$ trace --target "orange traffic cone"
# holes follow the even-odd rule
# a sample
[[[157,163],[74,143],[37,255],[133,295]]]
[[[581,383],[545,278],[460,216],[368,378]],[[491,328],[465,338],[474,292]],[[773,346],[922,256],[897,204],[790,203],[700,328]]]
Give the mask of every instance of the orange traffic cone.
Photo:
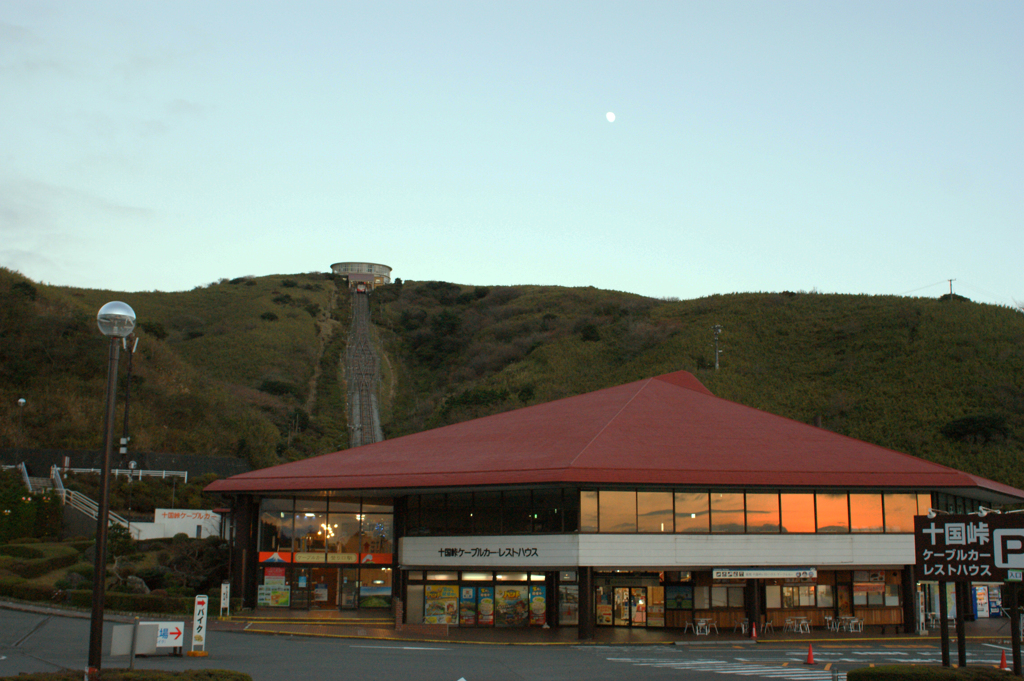
[[[1001,656],[1001,661],[999,667],[1000,670],[1004,670],[1008,671],[1008,669],[1006,657],[1005,650],[1003,650]]]
[[[810,644],[808,650],[808,655],[805,664],[810,665],[815,665],[813,654],[813,649]]]
[[[756,622],[751,622],[751,638],[756,641],[757,637],[757,633]]]

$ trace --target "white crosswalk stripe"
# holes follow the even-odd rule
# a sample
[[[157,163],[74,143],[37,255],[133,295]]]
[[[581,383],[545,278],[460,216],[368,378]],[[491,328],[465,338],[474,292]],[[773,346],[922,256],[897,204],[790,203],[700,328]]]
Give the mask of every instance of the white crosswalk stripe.
[[[743,676],[750,676],[797,681],[832,681],[834,673],[830,670],[816,669],[807,669],[767,665],[729,662],[721,660],[707,660],[673,661],[660,658],[620,657],[608,657],[608,661],[625,663],[640,666],[685,670],[691,670]],[[838,681],[846,681],[846,672],[838,672]]]

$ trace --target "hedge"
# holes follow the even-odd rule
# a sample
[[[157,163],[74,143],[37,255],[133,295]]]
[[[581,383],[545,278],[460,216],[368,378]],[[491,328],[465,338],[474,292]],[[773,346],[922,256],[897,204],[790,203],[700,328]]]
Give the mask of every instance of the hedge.
[[[80,554],[76,553],[72,553],[53,557],[28,561],[19,561],[8,565],[6,569],[23,578],[30,579],[41,576],[55,570],[73,565],[79,562],[80,558]]]
[[[970,666],[958,668],[935,666],[901,665],[884,665],[886,666],[867,667],[850,670],[847,674],[848,681],[986,681],[990,679],[1008,679],[1007,672],[992,666]]]

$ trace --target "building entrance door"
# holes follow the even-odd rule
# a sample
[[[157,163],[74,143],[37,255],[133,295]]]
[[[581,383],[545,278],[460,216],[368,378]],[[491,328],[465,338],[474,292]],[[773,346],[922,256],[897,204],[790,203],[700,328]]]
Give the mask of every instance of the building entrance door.
[[[338,607],[337,568],[310,568],[310,609],[332,609]]]
[[[359,572],[358,568],[342,568],[338,570],[338,585],[340,592],[340,598],[338,606],[342,610],[358,608]]]
[[[647,618],[647,587],[615,587],[613,591],[613,626],[634,626],[645,627]]]

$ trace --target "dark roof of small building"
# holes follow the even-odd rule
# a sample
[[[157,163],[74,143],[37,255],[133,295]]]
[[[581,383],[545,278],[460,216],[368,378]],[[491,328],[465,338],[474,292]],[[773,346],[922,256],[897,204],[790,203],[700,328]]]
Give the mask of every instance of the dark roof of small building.
[[[245,473],[211,483],[209,492],[255,492],[317,490],[378,490],[560,484],[652,486],[909,489],[943,489],[1002,504],[1024,499],[1022,490],[713,396],[691,373],[681,371],[321,456]]]

